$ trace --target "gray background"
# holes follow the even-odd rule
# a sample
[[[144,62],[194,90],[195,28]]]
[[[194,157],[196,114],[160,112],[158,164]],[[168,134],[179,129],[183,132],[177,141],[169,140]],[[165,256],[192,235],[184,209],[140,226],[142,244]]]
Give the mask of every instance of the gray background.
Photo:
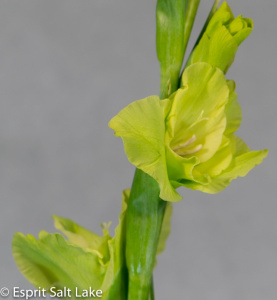
[[[10,245],[13,234],[18,231],[36,235],[43,229],[54,233],[51,214],[68,217],[100,234],[99,222],[112,220],[115,227],[121,203],[121,190],[130,187],[134,169],[125,157],[121,140],[114,137],[107,124],[110,118],[130,102],[159,92],[159,68],[155,54],[155,1],[100,0],[80,1],[63,0],[23,1],[5,0],[0,2],[0,84],[1,98],[0,121],[0,180],[1,198],[0,221],[0,286],[30,288],[31,286],[19,272],[13,260]],[[174,299],[197,300],[277,300],[277,269],[276,138],[276,32],[277,1],[229,0],[235,15],[242,14],[253,18],[255,25],[254,32],[241,47],[227,77],[235,80],[244,119],[238,134],[254,149],[270,148],[269,157],[245,178],[234,181],[231,186],[219,194],[212,196],[184,189],[180,190],[184,200],[174,205],[172,231],[165,253],[161,255],[155,274],[156,296],[158,300]],[[201,2],[193,36],[193,40],[201,28],[212,1]]]

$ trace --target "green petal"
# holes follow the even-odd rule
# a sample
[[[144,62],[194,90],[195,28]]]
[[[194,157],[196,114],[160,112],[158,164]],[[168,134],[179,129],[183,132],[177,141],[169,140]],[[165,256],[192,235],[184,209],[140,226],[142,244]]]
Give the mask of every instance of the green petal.
[[[252,151],[238,157],[234,160],[232,169],[229,170],[217,178],[214,179],[212,183],[208,186],[203,186],[203,191],[209,193],[216,193],[222,190],[230,184],[232,180],[237,178],[238,177],[242,177],[246,175],[253,168],[257,165],[260,164],[267,155],[268,151],[267,150],[263,150],[261,151]]]
[[[160,195],[161,199],[169,201],[176,201],[181,200],[181,196],[175,191],[170,182],[168,176],[165,154],[165,145],[164,138],[165,134],[164,115],[164,108],[165,104],[168,100],[161,100],[156,96],[151,96],[147,98],[133,102],[121,111],[109,122],[109,126],[115,131],[115,135],[122,137],[126,154],[129,161],[137,167],[155,179],[159,184],[161,190]]]
[[[42,230],[37,241],[33,236],[29,235],[25,236],[20,233],[14,235],[12,246],[14,258],[18,267],[25,277],[35,286],[47,289],[51,287],[61,288],[66,287],[74,291],[77,286],[80,289],[87,289],[93,284],[93,289],[100,289],[102,281],[104,277],[105,269],[100,263],[97,256],[93,253],[87,252],[81,248],[69,244],[61,234],[49,234]]]
[[[100,236],[96,234],[77,224],[71,220],[63,218],[57,216],[53,216],[55,223],[55,227],[66,235],[70,243],[74,245],[79,246],[87,251],[91,251],[95,253],[104,261],[107,259],[109,249],[108,248],[108,240],[112,238],[104,231],[104,236]]]
[[[115,230],[115,237],[108,241],[110,252],[110,261],[107,269],[105,278],[102,285],[102,289],[106,291],[107,290],[106,300],[122,300],[127,298],[126,295],[127,286],[126,288],[127,280],[127,271],[125,263],[125,251],[126,229],[126,218],[125,218],[130,191],[129,189],[125,189],[122,194],[122,207],[121,212],[119,216],[119,224]]]
[[[151,165],[155,165],[160,160],[164,160],[165,155],[164,152],[164,131],[163,112],[161,108],[160,101],[157,96],[151,96],[144,99],[133,102],[122,110],[109,122],[109,126],[115,131],[115,135],[122,137],[126,153],[129,161],[139,168],[142,169],[147,168]]]
[[[163,221],[162,225],[159,239],[157,249],[156,255],[158,256],[159,255],[164,251],[166,247],[166,243],[171,231],[171,219],[173,210],[173,206],[172,203],[168,202],[166,205],[165,213],[164,214]],[[157,256],[155,262],[155,268],[157,264]]]
[[[215,193],[219,192],[225,188],[230,184],[232,180],[238,177],[242,177],[246,176],[249,171],[262,162],[265,157],[267,156],[268,150],[254,151],[250,151],[247,145],[238,137],[234,137],[236,145],[236,150],[231,163],[229,167],[216,177],[212,178],[211,182],[207,185],[200,187],[196,187],[194,188],[207,193]]]
[[[235,39],[238,45],[240,45],[250,34],[253,28],[253,22],[252,20],[248,18],[244,18],[240,15],[226,26],[227,27],[229,31]]]
[[[66,287],[75,292],[76,287],[81,290],[90,288],[103,290],[103,299],[110,300],[119,300],[126,299],[126,271],[124,255],[125,235],[125,217],[129,195],[129,190],[123,192],[122,210],[119,219],[119,224],[116,228],[114,238],[109,237],[105,228],[104,231],[104,237],[99,236],[77,224],[67,219],[54,217],[56,226],[70,238],[68,242],[61,234],[49,234],[43,231],[39,234],[39,240],[30,235],[25,236],[20,233],[14,235],[12,246],[14,257],[18,267],[25,277],[35,286],[47,289],[51,287],[61,288]],[[72,291],[72,299],[75,299],[75,295]]]
[[[197,157],[193,156],[188,158],[184,158],[174,152],[170,147],[166,146],[166,153],[168,168],[168,173],[170,180],[171,184],[174,186],[173,182],[185,178],[193,180],[195,180],[194,176],[193,175],[193,170],[195,166],[199,163],[199,159]]]
[[[167,204],[165,212],[160,234],[158,246],[157,251],[157,255],[161,254],[164,250],[166,246],[166,242],[169,235],[170,235],[171,229],[171,220],[173,207],[172,203],[167,203]]]
[[[227,120],[226,128],[224,134],[224,135],[228,136],[235,132],[239,127],[242,119],[241,108],[237,100],[237,95],[235,91],[235,82],[233,81],[228,80],[227,82],[229,87],[229,99],[225,107],[225,112]]]
[[[196,166],[194,170],[195,173],[203,174],[207,174],[210,177],[214,177],[218,175],[229,166],[232,160],[232,146],[229,139],[225,137],[224,137],[221,144],[219,148],[213,157],[207,161]]]
[[[260,164],[267,155],[268,150],[254,151],[250,151],[249,147],[238,137],[233,135],[228,138],[224,138],[225,140],[230,142],[223,143],[219,150],[211,160],[203,164],[196,166],[195,172],[205,172],[209,174],[209,181],[205,184],[200,184],[196,182],[188,180],[182,180],[182,185],[194,190],[198,190],[207,193],[218,193],[227,187],[234,178],[246,176],[248,172],[257,165]],[[232,159],[230,162],[231,152],[232,154]]]
[[[234,157],[235,157],[239,156],[248,152],[250,152],[250,148],[248,146],[242,139],[235,135],[233,135],[229,138],[232,140],[233,148],[233,153]]]
[[[195,155],[199,158],[201,162],[205,161],[211,158],[221,144],[222,136],[226,125],[225,108],[229,95],[229,89],[225,78],[222,72],[218,69],[206,63],[196,63],[187,68],[184,72],[182,78],[182,84],[183,88],[179,89],[171,98],[172,104],[171,110],[166,121],[166,127],[169,136],[167,140],[171,139],[171,149],[179,149],[181,145],[195,136],[195,141],[188,146],[184,149],[192,153],[200,144],[202,148],[195,154],[194,153],[183,156],[187,158]],[[182,156],[181,152],[183,152],[182,147],[177,153]]]
[[[255,151],[250,151],[248,146],[238,137],[234,135],[234,141],[236,149],[234,155],[234,157],[232,163],[220,176],[221,180],[229,180],[229,182],[234,179],[238,177],[243,177],[253,168],[257,165],[261,163],[263,159],[267,156],[268,152],[268,150]]]
[[[243,18],[239,15],[235,20],[230,8],[226,2],[223,2],[219,9],[214,14],[209,23],[198,44],[194,49],[192,54],[187,62],[187,66],[196,62],[206,62],[221,69],[222,71],[226,72],[233,61],[239,45],[251,32],[253,27],[253,23],[251,19]]]

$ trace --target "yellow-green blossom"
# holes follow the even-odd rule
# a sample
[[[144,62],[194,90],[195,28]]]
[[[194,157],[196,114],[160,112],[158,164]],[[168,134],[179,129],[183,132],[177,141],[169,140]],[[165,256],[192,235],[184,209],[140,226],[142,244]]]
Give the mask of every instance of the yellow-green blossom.
[[[115,135],[122,137],[126,154],[131,163],[151,176],[160,184],[160,196],[163,200],[172,201],[177,201],[182,198],[175,190],[179,185],[209,193],[216,193],[228,186],[231,181],[239,176],[244,176],[267,155],[267,150],[257,151],[250,151],[247,145],[239,138],[233,134],[239,127],[241,119],[241,113],[236,94],[234,82],[226,80],[221,70],[206,63],[194,63],[183,72],[181,88],[167,99],[160,100],[158,96],[152,96],[133,102],[121,111],[110,121],[109,126],[115,131]]]
[[[33,235],[24,235],[20,233],[15,234],[13,240],[12,247],[14,258],[18,267],[25,277],[37,288],[43,288],[51,293],[50,287],[54,291],[65,287],[71,291],[69,299],[78,299],[83,290],[89,290],[89,288],[103,291],[101,299],[112,300],[119,300],[126,299],[126,287],[127,281],[124,256],[125,232],[125,217],[127,205],[127,200],[129,196],[129,191],[124,191],[123,196],[122,212],[119,217],[120,222],[115,231],[115,236],[112,238],[109,234],[107,225],[103,224],[103,236],[100,236],[86,229],[70,220],[54,216],[55,223],[55,227],[65,234],[69,240],[66,240],[60,233],[50,234],[44,231],[40,232],[38,241]],[[78,295],[76,298],[76,287],[78,291]],[[82,297],[87,299],[92,297]]]

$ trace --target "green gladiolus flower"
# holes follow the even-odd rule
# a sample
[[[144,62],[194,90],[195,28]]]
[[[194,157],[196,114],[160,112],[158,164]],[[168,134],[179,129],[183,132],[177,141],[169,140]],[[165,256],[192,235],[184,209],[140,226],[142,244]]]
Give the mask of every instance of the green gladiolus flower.
[[[163,200],[172,201],[181,200],[181,196],[176,192],[176,188],[183,186],[208,193],[217,193],[229,185],[231,181],[239,176],[244,176],[256,165],[260,163],[267,154],[267,150],[257,151],[250,151],[247,145],[239,138],[233,134],[239,127],[241,120],[241,111],[237,99],[234,82],[226,80],[221,70],[206,63],[199,62],[192,65],[185,69],[182,78],[181,88],[171,95],[168,99],[160,100],[158,96],[152,96],[133,102],[121,111],[110,121],[109,126],[115,131],[115,135],[122,137],[126,154],[130,162],[154,178],[160,186],[160,196]]]
[[[233,61],[239,45],[246,39],[253,29],[253,21],[248,18],[243,18],[241,15],[236,18],[234,18],[232,11],[226,2],[223,2],[219,9],[214,13],[205,30],[199,42],[194,49],[187,63],[187,66],[197,62],[206,62],[219,68],[226,73]]]
[[[53,298],[55,290],[61,290],[65,287],[71,291],[70,299],[79,299],[75,294],[77,288],[79,297],[83,290],[88,291],[90,287],[96,290],[101,290],[103,293],[101,298],[108,300],[121,300],[126,299],[126,290],[127,278],[124,255],[125,235],[125,217],[127,206],[127,200],[129,196],[129,191],[124,191],[123,196],[122,212],[119,217],[120,222],[115,231],[115,236],[112,238],[109,234],[107,225],[103,224],[103,236],[100,236],[86,229],[70,220],[54,216],[55,223],[55,227],[67,236],[68,241],[60,234],[50,234],[44,231],[40,232],[38,240],[31,235],[24,236],[21,232],[14,235],[12,246],[14,258],[18,267],[23,274],[34,286],[46,289],[51,294],[51,287],[53,291],[52,296]],[[82,297],[90,299],[92,297]]]

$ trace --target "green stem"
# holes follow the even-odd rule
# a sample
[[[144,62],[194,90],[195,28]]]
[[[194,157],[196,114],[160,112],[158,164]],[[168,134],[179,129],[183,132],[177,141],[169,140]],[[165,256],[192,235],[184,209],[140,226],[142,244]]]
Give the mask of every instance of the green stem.
[[[193,26],[196,15],[200,1],[201,0],[190,0],[188,4],[186,12],[185,21],[184,40],[185,46],[186,48],[189,40],[189,39]],[[180,77],[178,82],[178,86],[180,86],[181,78],[185,68],[186,68],[187,64],[186,64],[184,68],[182,70],[180,74]],[[217,1],[219,0],[215,0]]]
[[[154,285],[153,274],[151,280],[150,292],[149,299],[151,300],[155,300],[154,289]]]
[[[154,266],[161,227],[166,206],[166,202],[160,199],[159,196],[160,189],[158,184],[152,177],[137,168],[135,174],[128,204],[126,219],[126,262],[128,270],[129,279],[128,300],[148,300],[149,296],[153,268]]]
[[[158,184],[152,177],[137,168],[134,177],[127,210],[126,219],[126,263],[128,271],[128,300],[150,300],[154,300],[154,293],[152,273],[156,257],[157,248],[164,215],[167,203],[159,198],[160,189]],[[167,98],[179,88],[179,76],[186,48],[200,0],[157,0],[156,15],[157,32],[156,39],[157,55],[160,63],[161,71],[160,94],[161,99]]]
[[[196,15],[200,0],[190,0],[188,3],[186,10],[185,18],[184,35],[184,48],[186,49],[192,29]]]
[[[185,50],[184,38],[185,14],[189,0],[157,0],[156,11],[156,44],[157,56],[160,63],[161,75],[160,93],[161,99],[166,98],[178,88],[178,80],[184,56]]]
[[[161,68],[160,74],[161,72],[160,83],[160,99],[164,99],[169,97],[171,93],[172,93],[178,89],[179,79],[179,75],[180,69],[179,67],[177,73],[175,68]]]

